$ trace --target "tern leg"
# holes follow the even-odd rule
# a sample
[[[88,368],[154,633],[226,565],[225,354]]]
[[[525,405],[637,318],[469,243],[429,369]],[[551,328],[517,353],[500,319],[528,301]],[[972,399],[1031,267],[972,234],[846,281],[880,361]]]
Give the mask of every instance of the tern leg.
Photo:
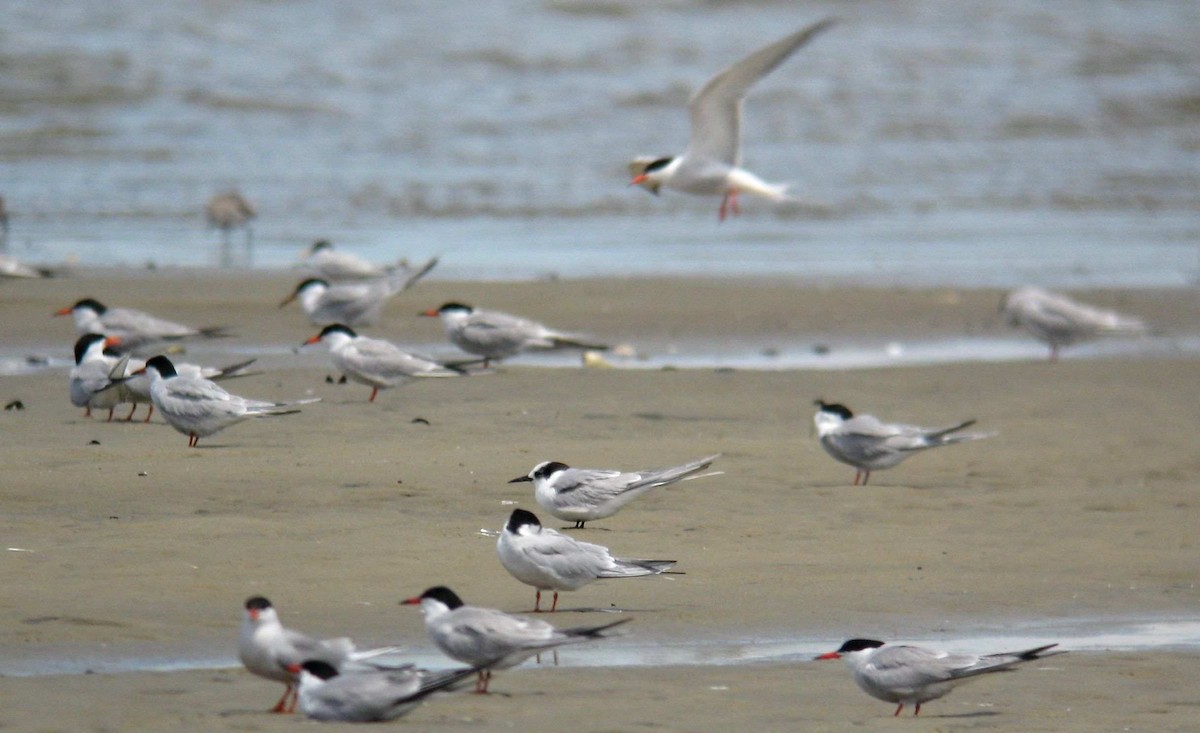
[[[918,701],[915,705],[914,717],[919,716],[920,711],[921,707],[921,703]]]
[[[581,529],[585,528],[585,521],[587,520],[580,520],[576,522],[575,529]]]
[[[551,612],[556,612],[557,603],[558,599],[558,591],[554,591]]]
[[[149,410],[143,422],[146,423],[150,422],[152,416],[154,411],[154,405],[151,403],[149,406]]]
[[[292,691],[292,685],[289,683],[286,688],[284,693],[277,703],[271,710],[270,712],[277,713],[282,713],[287,712],[286,707],[286,702]]]
[[[718,217],[719,222],[723,222],[727,215],[728,206],[730,198],[730,193],[727,191],[722,200],[722,202],[719,208]]]
[[[189,440],[188,447],[195,447],[198,443],[198,436],[195,434],[189,434]]]
[[[293,685],[291,688],[291,699],[288,705],[287,710],[288,713],[294,713],[298,702],[298,687]]]
[[[85,413],[84,417],[87,418],[91,418],[91,410],[90,406],[86,406],[85,409]]]
[[[862,473],[861,470],[856,470],[856,473],[853,485],[858,486],[860,482]]]
[[[904,703],[900,703],[896,709],[893,715],[894,717],[898,717],[900,714],[904,706]]]
[[[738,195],[739,193],[737,189],[731,189],[728,195],[730,201],[731,213],[735,216],[740,215],[740,211],[738,201]]]
[[[535,609],[532,611],[535,613],[541,613],[540,606],[540,597],[541,591],[537,588],[535,598]]]
[[[110,422],[112,421],[113,415],[115,409],[114,407],[110,407],[108,413],[108,417],[106,421],[106,422]]]
[[[374,387],[372,391],[371,395],[368,401],[370,402],[374,402],[376,396],[378,391],[378,387]]]
[[[1057,344],[1052,344],[1049,357],[1049,361],[1053,363],[1058,361],[1059,354],[1059,350]]]
[[[126,422],[130,422],[132,420],[133,416],[136,411],[137,407],[137,403],[134,403],[130,412],[125,419]]]
[[[491,670],[480,670],[478,673],[477,683],[475,689],[475,694],[486,694],[488,691],[488,685],[490,681],[491,674]]]
[[[871,472],[870,470],[865,470],[862,485],[865,487],[868,483]]]

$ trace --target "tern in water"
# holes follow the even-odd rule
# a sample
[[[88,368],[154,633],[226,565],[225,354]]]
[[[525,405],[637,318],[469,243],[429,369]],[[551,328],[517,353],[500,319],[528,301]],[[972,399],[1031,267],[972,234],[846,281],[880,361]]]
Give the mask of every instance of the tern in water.
[[[142,311],[128,308],[108,307],[93,298],[83,298],[70,307],[65,307],[55,312],[55,316],[72,315],[78,334],[96,333],[119,338],[121,352],[134,352],[147,346],[165,341],[177,341],[190,338],[212,338],[228,336],[226,329],[219,327],[197,328],[158,318]]]
[[[379,390],[398,386],[419,378],[463,376],[467,372],[446,365],[430,358],[404,351],[387,341],[360,336],[353,329],[341,324],[335,324],[324,328],[320,333],[309,338],[304,345],[324,342],[329,348],[335,368],[356,382],[372,387],[372,392],[368,401],[373,402]]]
[[[1034,287],[1025,287],[1006,294],[1000,303],[999,310],[1010,326],[1023,328],[1037,339],[1050,346],[1050,361],[1057,361],[1061,347],[1106,335],[1132,335],[1146,333],[1146,324],[1138,318],[1089,306],[1062,295]]]
[[[835,22],[831,19],[826,19],[798,31],[753,53],[710,79],[689,101],[691,135],[685,152],[678,156],[636,159],[630,166],[635,175],[631,181],[657,195],[663,186],[691,194],[723,196],[718,219],[723,221],[728,213],[738,214],[738,195],[743,192],[757,195],[777,202],[787,200],[787,185],[768,183],[741,166],[741,118],[743,100],[753,85],[781,64],[798,49]]]
[[[501,532],[497,544],[497,552],[501,563],[514,578],[536,589],[534,613],[540,612],[540,597],[543,590],[553,590],[552,612],[556,612],[559,590],[575,590],[598,579],[627,578],[661,574],[676,564],[673,560],[622,559],[614,557],[609,549],[600,545],[580,541],[549,528],[543,528],[536,515],[521,509],[515,509]]]
[[[298,677],[297,691],[298,709],[308,717],[320,721],[373,722],[393,720],[411,711],[428,695],[451,686],[477,672],[471,667],[439,672],[409,667],[390,670],[372,670],[342,673],[333,665],[318,659],[312,659],[300,664],[289,665],[287,670]]]
[[[685,480],[720,475],[721,471],[700,474],[721,455],[716,454],[683,465],[667,468],[630,472],[616,470],[572,468],[560,462],[546,461],[538,464],[526,475],[512,479],[508,483],[529,482],[534,483],[535,499],[541,507],[557,518],[575,522],[575,528],[583,528],[586,522],[611,517],[627,504],[652,489]]]
[[[310,660],[319,660],[339,669],[346,665],[360,662],[400,651],[399,647],[388,647],[359,651],[348,637],[320,640],[283,626],[276,611],[265,597],[256,596],[248,599],[244,604],[245,614],[239,630],[238,650],[239,658],[247,670],[258,676],[285,684],[285,692],[273,709],[276,713],[291,712],[296,707],[296,689],[297,673],[288,668]]]
[[[417,269],[405,269],[381,278],[370,280],[332,284],[325,279],[309,278],[298,284],[292,293],[279,304],[281,308],[298,299],[310,322],[320,326],[342,323],[349,326],[372,325],[378,321],[384,306],[391,298],[411,287],[437,265],[437,258],[433,258]]]
[[[985,655],[955,654],[912,646],[887,646],[881,641],[866,639],[850,639],[836,651],[820,655],[817,660],[844,659],[853,671],[855,681],[861,689],[875,698],[898,704],[893,716],[898,716],[906,704],[915,705],[914,716],[919,715],[922,703],[942,697],[959,684],[984,674],[1010,670],[1019,664],[1066,652],[1060,651],[1043,653],[1059,645],[1052,644],[1021,651]]]
[[[818,409],[814,416],[814,422],[820,444],[833,459],[857,468],[853,485],[867,484],[872,471],[892,468],[916,453],[927,449],[992,437],[996,433],[957,433],[977,422],[973,419],[948,428],[932,429],[902,424],[885,424],[872,415],[856,415],[844,405],[816,400]]]
[[[565,348],[574,348],[586,350],[607,350],[609,346],[588,342],[585,337],[553,330],[537,322],[502,312],[476,309],[464,304],[452,302],[417,314],[423,316],[440,318],[446,336],[455,345],[464,351],[484,357],[484,367],[488,366],[491,360],[509,357],[528,350],[549,350]]]
[[[608,638],[606,632],[633,619],[623,619],[600,626],[559,629],[543,621],[508,614],[497,610],[464,605],[461,599],[449,588],[438,586],[427,590],[420,596],[401,601],[403,605],[419,605],[423,613],[427,632],[434,643],[446,655],[480,670],[475,692],[486,693],[493,670],[510,668],[539,653],[559,646]]]
[[[151,380],[150,391],[152,402],[166,421],[179,432],[189,436],[189,447],[195,447],[199,440],[235,424],[251,418],[277,416],[298,413],[297,406],[317,402],[320,398],[314,398],[285,402],[273,402],[253,400],[229,393],[213,381],[201,377],[178,374],[173,364],[167,357],[160,355],[148,360],[142,370],[134,372],[134,376],[143,373],[148,374]]]

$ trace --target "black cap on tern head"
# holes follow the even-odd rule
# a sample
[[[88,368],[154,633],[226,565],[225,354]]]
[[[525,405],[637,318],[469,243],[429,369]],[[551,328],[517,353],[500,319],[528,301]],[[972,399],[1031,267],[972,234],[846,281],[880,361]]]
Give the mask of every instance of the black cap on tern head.
[[[849,653],[878,648],[884,646],[885,642],[877,640],[859,638],[855,638],[846,641],[837,651],[839,653]]]
[[[570,467],[563,463],[555,461],[547,461],[536,467],[532,474],[533,478],[547,478],[556,472],[568,469]]]
[[[255,596],[246,600],[245,605],[246,610],[264,610],[272,607],[270,601],[264,597],[260,596]]]
[[[324,327],[318,336],[320,338],[332,333],[343,333],[351,337],[357,337],[358,334],[351,328],[343,324],[334,324]]]
[[[332,249],[333,245],[328,239],[321,239],[315,241],[310,248],[310,254],[312,254],[325,249]]]
[[[106,340],[106,336],[99,334],[85,334],[76,341],[74,348],[75,364],[81,363],[82,359],[90,347],[98,341],[102,342]]]
[[[849,419],[853,417],[852,411],[847,407],[838,403],[826,403],[821,399],[817,399],[813,403],[818,406],[821,411],[836,414],[845,419]]]
[[[98,301],[92,298],[84,298],[75,303],[72,307],[72,310],[83,308],[89,308],[102,315],[106,312],[107,307],[102,304]]]
[[[430,598],[441,602],[452,610],[464,605],[461,599],[451,590],[444,586],[437,586],[426,590],[419,598]]]
[[[517,508],[513,511],[506,526],[506,530],[516,533],[524,526],[532,526],[540,528],[542,526],[537,516],[526,510]]]
[[[305,661],[300,667],[317,677],[323,680],[328,680],[340,674],[335,667],[324,661],[315,659]]]
[[[456,302],[447,302],[438,309],[438,313],[454,311],[465,311],[470,312],[474,310],[471,306]]]
[[[674,160],[674,157],[662,157],[648,163],[644,169],[643,173],[650,173],[664,168]]]
[[[317,284],[328,287],[329,283],[325,280],[320,278],[308,278],[299,283],[294,292],[299,292],[312,285],[317,285]]]
[[[165,355],[158,355],[153,357],[146,362],[146,367],[156,369],[162,377],[167,378],[174,377],[178,374],[173,364]]]

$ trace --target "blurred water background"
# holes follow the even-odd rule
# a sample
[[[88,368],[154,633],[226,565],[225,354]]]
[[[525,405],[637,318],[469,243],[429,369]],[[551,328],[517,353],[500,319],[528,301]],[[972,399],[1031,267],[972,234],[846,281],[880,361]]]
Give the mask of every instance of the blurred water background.
[[[201,0],[186,3],[1,0],[0,5],[0,190],[12,215],[8,252],[30,261],[88,266],[289,266],[319,237],[378,261],[442,254],[438,277],[467,279],[517,279],[547,276],[763,276],[887,285],[1187,286],[1196,282],[1200,258],[1200,4],[1192,0],[933,1],[503,0],[465,3],[440,0]],[[687,138],[687,96],[713,73],[767,42],[829,15],[841,21],[758,85],[746,104],[744,162],[768,180],[791,181],[804,203],[777,207],[746,199],[741,217],[718,225],[715,200],[629,188],[626,164],[634,155],[680,153]],[[223,250],[200,213],[211,194],[239,188],[258,208],[253,249]]]

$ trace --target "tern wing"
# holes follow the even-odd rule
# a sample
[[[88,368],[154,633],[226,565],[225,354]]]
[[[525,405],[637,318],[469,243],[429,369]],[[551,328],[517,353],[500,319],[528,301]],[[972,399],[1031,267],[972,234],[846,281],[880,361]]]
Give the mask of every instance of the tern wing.
[[[736,167],[740,162],[740,132],[741,102],[750,88],[759,80],[777,67],[799,48],[833,23],[833,19],[826,19],[794,33],[755,52],[710,79],[690,100],[691,136],[684,156],[696,159],[714,159]]]

